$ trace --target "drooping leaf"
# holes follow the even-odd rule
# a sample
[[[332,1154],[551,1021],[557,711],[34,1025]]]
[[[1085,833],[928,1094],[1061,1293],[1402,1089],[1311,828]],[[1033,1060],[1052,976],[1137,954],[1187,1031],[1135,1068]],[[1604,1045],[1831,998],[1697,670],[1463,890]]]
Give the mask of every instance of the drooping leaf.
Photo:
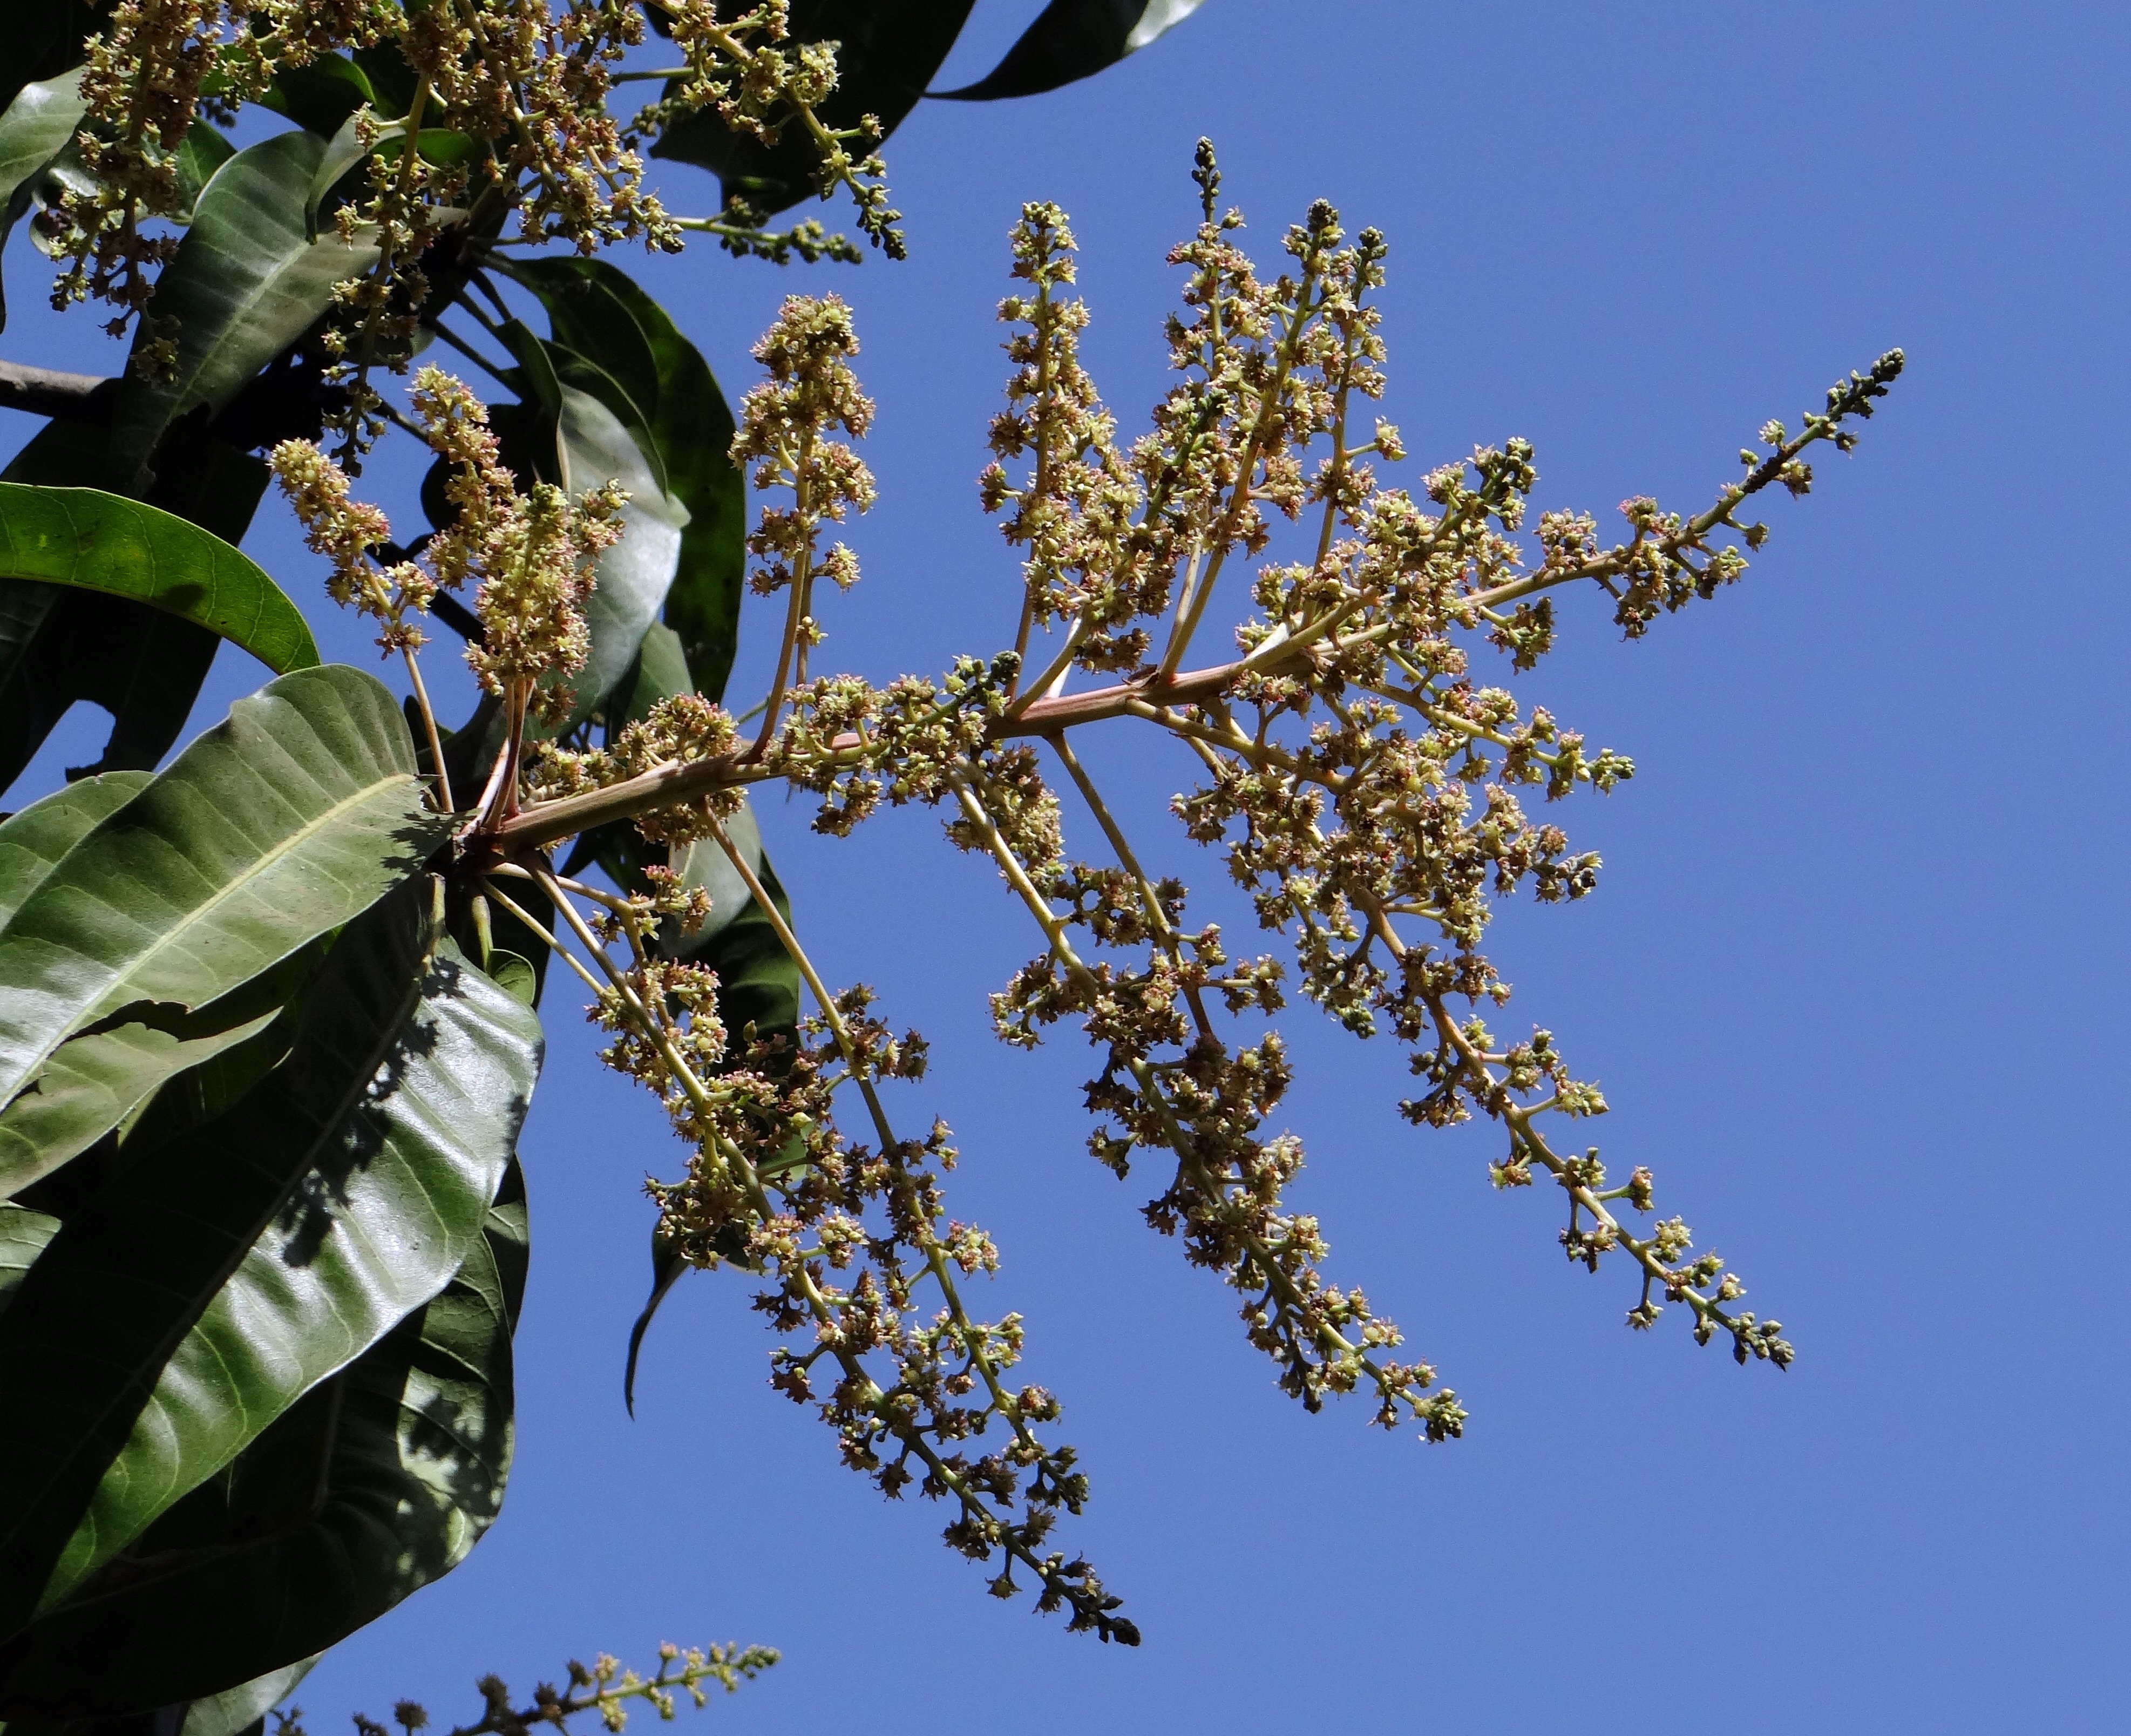
[[[170,613],[117,597],[27,582],[0,581],[0,789],[13,783],[56,723],[78,700],[89,700],[113,714],[113,730],[100,759],[87,772],[151,769],[177,740],[220,642],[213,633]],[[211,435],[196,434],[165,445],[147,501],[234,544],[242,540],[267,482],[266,466]],[[106,477],[103,429],[87,422],[54,422],[36,434],[6,468],[4,481],[57,487],[102,485]]]
[[[990,73],[975,84],[932,95],[946,99],[987,100],[1041,94],[1097,74],[1153,42],[1196,11],[1203,0],[1051,0]]]
[[[0,1202],[0,1312],[3,1312],[24,1277],[60,1226],[57,1217],[10,1202]]]
[[[721,698],[734,655],[745,576],[745,482],[729,456],[735,423],[708,364],[658,305],[624,273],[604,260],[556,259],[523,262],[510,273],[539,295],[549,315],[557,343],[596,364],[639,405],[663,471],[667,490],[687,510],[678,564],[663,612],[663,621],[678,634],[697,690]]]
[[[0,1111],[0,1199],[7,1199],[87,1149],[170,1078],[260,1033],[275,1015],[271,1009],[249,1020],[190,1036],[137,1021],[77,1037],[61,1045],[31,1088]]]
[[[886,137],[906,117],[947,56],[972,7],[973,0],[795,0],[789,12],[789,33],[793,43],[836,42],[839,76],[836,89],[816,113],[826,127],[851,128],[866,114],[876,117]],[[653,156],[709,168],[720,175],[725,200],[741,198],[759,215],[774,214],[814,194],[818,151],[802,126],[788,124],[774,146],[730,131],[712,111],[706,110],[673,121],[652,146]]]
[[[287,1056],[301,1029],[309,997],[338,933],[323,933],[251,982],[194,1017],[205,1025],[223,1012],[242,1012],[248,1003],[263,1007],[280,1000],[280,1011],[264,1028],[211,1053],[167,1079],[151,1098],[119,1123],[118,1149],[121,1163],[129,1167],[188,1131],[226,1114]]]
[[[499,329],[520,365],[514,372],[522,403],[491,412],[508,460],[574,495],[608,482],[619,483],[629,494],[621,540],[598,558],[594,591],[586,610],[590,645],[586,666],[567,679],[577,698],[572,713],[558,725],[544,726],[554,734],[566,733],[598,712],[636,659],[645,631],[656,621],[678,570],[688,508],[665,492],[649,425],[641,411],[613,380],[567,383],[563,373],[593,367],[559,346],[548,344],[515,319]],[[433,466],[424,496],[435,523],[448,516],[441,496],[441,468]],[[552,449],[545,434],[552,423]]]
[[[203,1007],[366,908],[414,869],[448,830],[449,818],[423,813],[410,743],[396,702],[375,679],[346,666],[326,665],[285,676],[233,707],[227,720],[195,741],[158,779],[83,837],[0,928],[0,1099],[19,1091],[74,1030],[138,1001]]]
[[[727,1030],[731,1060],[740,1062],[749,1032],[760,1041],[794,1035],[799,1011],[800,981],[797,966],[725,851],[713,839],[687,846],[673,863],[687,884],[706,888],[711,897],[711,914],[692,936],[669,923],[657,938],[657,950],[665,956],[690,958],[717,973],[717,1011]],[[632,1326],[625,1363],[625,1400],[631,1415],[640,1350],[655,1314],[688,1267],[676,1247],[654,1231],[652,1244],[653,1283],[647,1302]],[[727,833],[789,925],[789,902],[764,852],[752,808],[745,805],[725,823]],[[744,1263],[746,1250],[735,1237],[725,1256]],[[621,873],[615,875],[624,885],[632,883]]]
[[[68,1216],[0,1322],[0,1386],[11,1398],[0,1422],[0,1635],[53,1608],[165,1512],[231,1461],[304,1393],[353,1360],[442,1288],[471,1254],[511,1153],[539,1065],[539,1024],[529,1012],[462,961],[443,934],[426,887],[417,882],[373,908],[336,943],[291,1056],[227,1115],[168,1146]],[[315,1642],[209,1685],[213,1692],[318,1648]]]
[[[513,1447],[511,1340],[526,1269],[526,1223],[522,1179],[514,1162],[479,1238],[445,1290],[285,1414],[234,1462],[227,1478],[197,1489],[76,1599],[32,1628],[0,1668],[0,1705],[66,1705],[80,1714],[120,1714],[192,1699],[184,1736],[209,1692],[265,1709],[286,1695],[306,1660],[458,1564],[500,1510]]]
[[[328,147],[314,132],[300,130],[276,136],[239,152],[222,166],[200,195],[191,226],[157,282],[157,319],[173,322],[180,335],[175,366],[166,373],[130,371],[113,413],[110,456],[113,482],[130,492],[135,488],[166,427],[190,411],[218,412],[264,366],[289,347],[328,309],[336,283],[368,270],[377,253],[366,237],[352,247],[333,234],[309,236],[305,215],[312,182]]]
[[[643,721],[659,701],[694,690],[690,664],[679,635],[669,626],[656,624],[647,630],[635,662],[611,695],[607,720],[609,742],[630,723]]]
[[[322,950],[315,944],[304,947],[218,1000],[194,1012],[180,1014],[165,1008],[145,1007],[72,1038],[60,1046],[30,1087],[0,1111],[0,1200],[12,1198],[121,1125],[166,1082],[260,1037],[315,971]]]
[[[628,1413],[634,1417],[634,1391],[642,1346],[650,1325],[668,1294],[690,1268],[678,1242],[654,1228],[651,1245],[653,1278],[649,1296],[632,1326],[628,1342],[625,1369],[625,1403]]]
[[[242,647],[279,674],[314,665],[318,660],[315,642],[300,611],[256,563],[213,534],[156,507],[91,488],[54,488],[0,481],[0,579],[26,579],[103,592],[146,603],[194,623]]]
[[[577,696],[571,726],[596,712],[633,664],[647,631],[656,622],[678,565],[686,509],[663,492],[629,430],[607,406],[587,392],[563,385],[558,443],[564,462],[563,486],[574,494],[611,481],[630,492],[621,516],[625,528],[621,540],[599,556],[595,586],[586,611],[591,643],[586,667],[568,679]]]
[[[189,128],[175,156],[182,206],[171,220],[189,224],[195,214],[199,197],[221,167],[236,154],[236,148],[215,126],[197,119]]]

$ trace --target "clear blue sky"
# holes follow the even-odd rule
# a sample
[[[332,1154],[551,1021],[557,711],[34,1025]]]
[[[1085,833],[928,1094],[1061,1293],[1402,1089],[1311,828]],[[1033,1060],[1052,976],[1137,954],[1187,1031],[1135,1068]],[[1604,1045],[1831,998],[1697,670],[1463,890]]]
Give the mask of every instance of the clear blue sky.
[[[1161,389],[1162,251],[1189,227],[1190,143],[1207,132],[1262,249],[1318,194],[1391,236],[1391,403],[1419,469],[1512,434],[1537,443],[1543,506],[1704,502],[1765,418],[1792,420],[1840,373],[1899,343],[1912,367],[1853,458],[1827,458],[1742,586],[1622,645],[1595,597],[1566,605],[1567,646],[1520,688],[1640,765],[1635,782],[1566,816],[1607,863],[1599,895],[1573,909],[1506,908],[1492,950],[1518,990],[1507,1024],[1546,1024],[1615,1105],[1595,1132],[1616,1168],[1640,1162],[1800,1347],[1787,1375],[1693,1346],[1675,1309],[1647,1336],[1623,1329],[1628,1279],[1566,1266],[1550,1197],[1487,1187],[1493,1131],[1424,1137],[1398,1120],[1401,1057],[1288,1014],[1302,1074],[1290,1108],[1313,1156],[1295,1197],[1327,1222],[1336,1278],[1361,1282],[1473,1411],[1465,1441],[1431,1448],[1368,1429],[1358,1402],[1305,1417],[1242,1342],[1228,1293],[1141,1225],[1142,1182],[1119,1185],[1081,1150],[1086,1048],[1069,1031],[1032,1059],[989,1038],[983,1000],[1037,945],[994,877],[907,812],[830,844],[773,801],[763,824],[816,957],[933,1038],[936,1068],[899,1113],[949,1119],[965,1154],[950,1200],[997,1235],[1007,1263],[987,1302],[1029,1316],[1030,1372],[1062,1395],[1095,1493],[1075,1533],[1147,1636],[1129,1652],[989,1599],[922,1504],[891,1505],[838,1465],[826,1431],[765,1387],[767,1340],[738,1276],[691,1277],[654,1329],[633,1424],[620,1406],[620,1352],[646,1282],[644,1173],[679,1165],[650,1102],[596,1068],[567,999],[550,1001],[551,1063],[526,1135],[535,1258],[520,1346],[520,1455],[505,1515],[464,1568],[335,1652],[299,1691],[314,1736],[413,1694],[448,1725],[491,1668],[521,1689],[601,1647],[641,1662],[661,1638],[772,1642],[785,1662],[690,1729],[782,1734],[859,1719],[876,1730],[1645,1729],[1680,1718],[1726,1731],[2104,1729],[2123,1718],[2127,1537],[2119,1306],[2130,1196],[2123,1123],[2125,805],[2118,772],[2125,632],[2127,16],[2121,7],[1727,3],[1451,7],[1420,0],[1209,0],[1195,20],[1111,75],[1022,104],[924,107],[889,151],[912,260],[783,272],[703,251],[645,271],[738,396],[749,343],[788,288],[835,286],[858,307],[884,499],[855,536],[867,577],[831,614],[824,664],[881,678],[1010,640],[1016,570],[974,496],[1003,367],[990,316],[1018,202],[1053,197],[1075,214],[1098,379],[1130,429]],[[1219,865],[1177,844],[1161,805],[1187,774],[1123,736],[1095,749],[1155,852],[1214,894]],[[93,365],[89,319],[36,313],[33,257],[14,252],[7,353]],[[1037,4],[988,0],[944,83],[980,72]],[[277,508],[250,544],[303,597],[315,579]],[[674,174],[673,204],[707,209],[709,184]],[[218,667],[215,710],[249,677]]]

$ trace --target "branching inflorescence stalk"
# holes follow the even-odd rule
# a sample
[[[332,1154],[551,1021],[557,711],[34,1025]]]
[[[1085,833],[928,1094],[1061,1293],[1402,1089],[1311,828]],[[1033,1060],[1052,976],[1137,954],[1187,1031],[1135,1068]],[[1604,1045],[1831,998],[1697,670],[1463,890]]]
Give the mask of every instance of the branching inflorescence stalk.
[[[953,1508],[950,1544],[1035,1579],[1038,1604],[1108,1638],[1137,1638],[1086,1564],[1047,1548],[1048,1533],[1087,1494],[1072,1449],[1048,1443],[1058,1401],[1005,1378],[1023,1354],[1020,1318],[975,1319],[962,1282],[998,1264],[989,1236],[943,1214],[938,1175],[955,1162],[943,1124],[917,1141],[895,1134],[884,1088],[923,1076],[924,1043],[875,1019],[870,990],[831,991],[729,824],[753,784],[777,782],[819,798],[816,830],[844,837],[884,803],[941,808],[951,842],[991,861],[1042,934],[1042,951],[991,999],[998,1034],[1026,1047],[1061,1018],[1080,1019],[1098,1054],[1090,1153],[1120,1177],[1160,1160],[1146,1219],[1239,1293],[1246,1333],[1305,1406],[1364,1389],[1377,1422],[1453,1437],[1467,1414],[1358,1289],[1329,1282],[1318,1220],[1287,1205],[1303,1146],[1271,1128],[1291,1073],[1274,1017],[1297,991],[1358,1037],[1391,1034],[1420,1085],[1401,1112],[1420,1127],[1487,1116],[1507,1137],[1490,1175],[1503,1188],[1549,1176],[1568,1196],[1564,1252],[1593,1270],[1617,1251],[1638,1269],[1635,1328],[1682,1302],[1699,1340],[1725,1334],[1739,1360],[1790,1361],[1779,1324],[1733,1307],[1744,1286],[1674,1217],[1632,1234],[1624,1215],[1656,1209],[1649,1169],[1610,1186],[1597,1148],[1558,1149],[1540,1118],[1592,1119],[1607,1106],[1544,1029],[1497,1039],[1480,1014],[1510,996],[1481,947],[1497,897],[1575,900],[1594,888],[1599,862],[1524,807],[1626,781],[1634,766],[1472,671],[1489,652],[1530,671],[1555,642],[1555,592],[1596,587],[1626,637],[1737,580],[1767,532],[1741,510],[1771,487],[1805,494],[1815,444],[1845,451],[1903,366],[1897,351],[1837,385],[1795,434],[1772,421],[1708,509],[1687,518],[1630,499],[1626,539],[1607,545],[1588,515],[1549,512],[1525,534],[1533,453],[1518,440],[1426,472],[1415,493],[1378,480],[1406,454],[1391,423],[1356,439],[1359,409],[1385,390],[1374,292],[1388,251],[1373,231],[1349,242],[1322,203],[1285,240],[1288,268],[1268,284],[1241,249],[1208,146],[1196,165],[1203,221],[1171,259],[1187,268],[1186,315],[1170,322],[1175,383],[1128,448],[1080,362],[1070,229],[1055,206],[1028,205],[1014,232],[1009,384],[979,493],[1022,557],[1010,650],[885,685],[816,672],[817,578],[855,583],[857,558],[824,530],[871,505],[874,480],[850,447],[869,424],[850,309],[835,298],[792,297],[755,350],[767,376],[745,401],[733,453],[769,498],[749,540],[757,592],[788,592],[781,643],[755,730],[694,694],[663,703],[591,751],[520,741],[581,655],[584,576],[618,503],[515,492],[464,390],[425,373],[416,399],[426,438],[455,464],[462,523],[389,575],[390,596],[476,583],[475,667],[505,703],[511,741],[459,842],[500,906],[560,943],[613,1040],[606,1058],[658,1094],[691,1155],[683,1177],[651,1184],[668,1244],[697,1266],[737,1265],[764,1283],[755,1305],[791,1342],[773,1352],[773,1384],[821,1410],[850,1463],[893,1497],[912,1483]],[[713,842],[803,980],[814,1009],[793,1029],[725,1029],[716,977],[660,938],[703,918],[706,894],[666,867],[615,893],[558,875],[548,853],[564,840],[624,821],[656,846]],[[1158,876],[1070,737],[1104,722],[1156,731],[1201,778],[1171,803],[1190,841],[1217,851],[1277,953],[1235,957],[1218,924],[1187,923],[1185,885]],[[342,481],[293,453],[281,471],[351,598],[375,591]],[[1224,572],[1270,550],[1280,520],[1300,525],[1298,559],[1258,565],[1233,657],[1185,668]],[[1052,752],[1108,846],[1100,862],[1073,857],[1037,750]],[[550,933],[505,887],[533,881],[560,914]],[[870,1137],[839,1132],[835,1099],[855,1089]],[[1007,1444],[979,1457],[961,1450],[996,1422]]]

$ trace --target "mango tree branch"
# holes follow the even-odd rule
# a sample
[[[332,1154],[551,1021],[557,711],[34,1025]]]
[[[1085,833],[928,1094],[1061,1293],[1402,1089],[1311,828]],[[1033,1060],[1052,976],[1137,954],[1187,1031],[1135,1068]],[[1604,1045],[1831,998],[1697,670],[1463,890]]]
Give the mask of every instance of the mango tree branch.
[[[51,418],[98,420],[106,419],[121,383],[117,379],[69,372],[0,360],[0,407]]]

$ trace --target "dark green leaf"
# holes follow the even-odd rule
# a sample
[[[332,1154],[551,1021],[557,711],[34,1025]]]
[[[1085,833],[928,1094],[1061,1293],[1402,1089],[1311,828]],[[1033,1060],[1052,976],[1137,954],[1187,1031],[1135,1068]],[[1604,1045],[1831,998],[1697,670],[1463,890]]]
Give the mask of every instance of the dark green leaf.
[[[318,660],[314,640],[300,611],[255,563],[212,533],[158,508],[95,489],[45,487],[0,481],[0,579],[26,579],[96,591],[143,602],[193,622],[242,647],[279,674],[314,665]]]
[[[885,137],[906,118],[945,60],[970,12],[974,0],[795,0],[789,12],[789,34],[793,43],[837,42],[838,84],[816,115],[831,129],[850,128],[868,114],[876,117]],[[651,148],[653,156],[709,168],[720,175],[725,199],[742,199],[759,214],[771,215],[814,195],[818,152],[801,124],[788,124],[774,146],[730,132],[712,111],[702,111],[673,121]]]
[[[139,1001],[203,1007],[364,909],[413,870],[449,829],[449,818],[423,813],[410,743],[396,700],[373,678],[346,666],[326,665],[285,676],[234,707],[227,720],[195,741],[157,780],[83,837],[0,928],[0,1099],[20,1091],[74,1031]]]
[[[86,699],[112,712],[113,730],[94,771],[152,768],[177,739],[220,642],[214,634],[163,611],[120,598],[31,583],[0,581],[0,789],[13,783],[60,717],[78,701]],[[232,545],[242,540],[267,482],[266,465],[209,434],[194,434],[163,448],[148,502],[203,527]],[[93,423],[55,421],[40,431],[6,468],[6,481],[50,487],[100,486],[105,478],[103,429]]]
[[[227,1112],[287,1056],[302,1026],[309,995],[338,933],[323,934],[223,1001],[195,1016],[204,1020],[221,1009],[242,1010],[244,1001],[256,998],[261,1005],[283,1000],[278,1015],[266,1028],[176,1074],[122,1125],[118,1143],[119,1162],[127,1168],[185,1133]]]
[[[0,1200],[12,1198],[116,1129],[169,1081],[258,1038],[315,971],[321,950],[314,942],[196,1013],[178,1014],[167,1009],[142,1008],[140,1017],[108,1022],[63,1043],[31,1086],[0,1111]]]
[[[1203,0],[1051,0],[991,73],[975,84],[933,95],[949,99],[984,100],[1041,94],[1099,73],[1152,43],[1195,11]]]
[[[395,43],[389,41],[372,46],[355,50],[350,57],[367,79],[381,113],[390,117],[402,117],[410,110],[416,76]]]
[[[746,508],[745,480],[730,458],[734,421],[711,369],[660,306],[620,270],[601,260],[554,259],[521,263],[510,274],[539,295],[549,314],[557,343],[595,363],[617,382],[642,409],[671,494],[687,511],[678,565],[663,611],[664,622],[678,634],[697,690],[721,698],[734,655],[744,578]]]
[[[674,864],[687,884],[706,887],[712,899],[710,917],[692,936],[669,923],[658,937],[657,950],[668,956],[687,957],[713,970],[718,976],[717,1011],[727,1030],[732,1062],[741,1062],[749,1035],[761,1040],[793,1036],[798,1016],[801,985],[797,966],[725,851],[713,840],[687,846]],[[630,1333],[625,1369],[625,1401],[633,1416],[634,1388],[641,1348],[653,1318],[687,1267],[675,1248],[654,1232],[652,1291]],[[727,834],[770,895],[788,926],[792,919],[788,901],[764,851],[752,808],[745,805],[726,823]],[[746,1264],[746,1249],[737,1240],[721,1251],[737,1264]],[[622,885],[634,884],[625,865],[607,870]]]
[[[94,0],[10,0],[5,16],[7,53],[4,67],[0,67],[0,108],[11,106],[17,94],[30,83],[49,80],[82,64],[84,37],[101,28],[104,21]]]
[[[190,223],[196,210],[199,197],[219,169],[235,155],[235,147],[216,127],[206,122],[195,120],[189,127],[176,156],[182,206],[172,220]]]
[[[797,1023],[800,993],[797,971],[773,928],[716,842],[706,840],[687,846],[674,865],[687,883],[708,888],[712,904],[710,918],[693,935],[682,935],[676,928],[661,933],[661,951],[701,962],[719,976],[718,1011],[737,1053],[747,1026],[754,1025],[760,1038],[791,1032]],[[768,891],[788,926],[792,923],[788,899],[764,850],[751,808],[745,806],[725,823],[728,835]]]
[[[0,1202],[0,1312],[3,1311],[27,1272],[60,1227],[59,1218],[10,1202]]]
[[[166,427],[189,411],[218,412],[264,367],[302,335],[328,309],[335,283],[369,269],[377,253],[366,240],[352,247],[333,234],[311,238],[305,217],[312,185],[328,146],[315,133],[299,130],[276,136],[239,152],[223,166],[200,196],[191,226],[157,282],[157,320],[173,322],[180,335],[175,368],[167,375],[129,372],[113,413],[110,456],[113,481],[129,492],[136,487]]]
[[[689,1268],[689,1264],[677,1242],[655,1229],[652,1239],[653,1285],[648,1300],[632,1326],[627,1349],[625,1373],[625,1403],[630,1416],[634,1417],[634,1389],[642,1344],[654,1318],[668,1295]]]
[[[647,630],[636,660],[612,693],[606,722],[610,743],[628,724],[642,721],[659,701],[692,691],[691,669],[678,635],[668,626],[655,625]]]
[[[416,137],[416,149],[420,159],[435,165],[446,166],[472,161],[482,150],[481,143],[468,134],[448,129],[423,128]],[[405,147],[405,133],[381,139],[375,147],[376,156],[388,161],[396,158]]]
[[[120,1714],[221,1692],[265,1710],[287,1693],[308,1659],[457,1565],[499,1512],[513,1448],[511,1340],[526,1267],[526,1224],[522,1179],[514,1162],[479,1238],[445,1290],[285,1414],[216,1481],[199,1488],[72,1602],[36,1625],[9,1652],[0,1699],[86,1714]]]
[[[342,55],[328,53],[304,66],[280,69],[261,100],[263,105],[283,114],[321,138],[330,139],[359,108],[376,100],[376,91],[362,69]]]
[[[277,1009],[271,1009],[248,1020],[191,1036],[136,1021],[74,1038],[61,1046],[31,1086],[0,1112],[0,1200],[10,1197],[88,1149],[170,1078],[262,1032]],[[198,1021],[210,1027],[220,1022],[203,1018]]]
[[[511,1153],[539,1065],[538,1021],[460,957],[440,931],[426,887],[418,881],[374,908],[335,945],[290,1057],[225,1118],[185,1135],[72,1212],[0,1320],[0,1385],[11,1397],[0,1423],[0,1634],[52,1608],[176,1502],[220,1470],[307,1391],[347,1365],[439,1290],[468,1257]],[[215,1691],[318,1648],[314,1642],[211,1684]]]
[[[560,377],[570,354],[538,338],[519,321],[503,327],[503,335],[519,362],[520,387],[543,417],[553,415],[556,471],[552,479],[573,495],[607,482],[619,483],[630,496],[622,512],[625,535],[598,559],[595,587],[586,611],[591,645],[586,666],[567,679],[577,697],[572,713],[554,732],[565,733],[598,712],[634,663],[646,631],[656,621],[678,568],[687,509],[666,492],[647,453],[656,450],[642,411],[609,379],[596,395]],[[530,454],[542,474],[544,453],[536,448]],[[495,418],[506,429],[514,418]]]

